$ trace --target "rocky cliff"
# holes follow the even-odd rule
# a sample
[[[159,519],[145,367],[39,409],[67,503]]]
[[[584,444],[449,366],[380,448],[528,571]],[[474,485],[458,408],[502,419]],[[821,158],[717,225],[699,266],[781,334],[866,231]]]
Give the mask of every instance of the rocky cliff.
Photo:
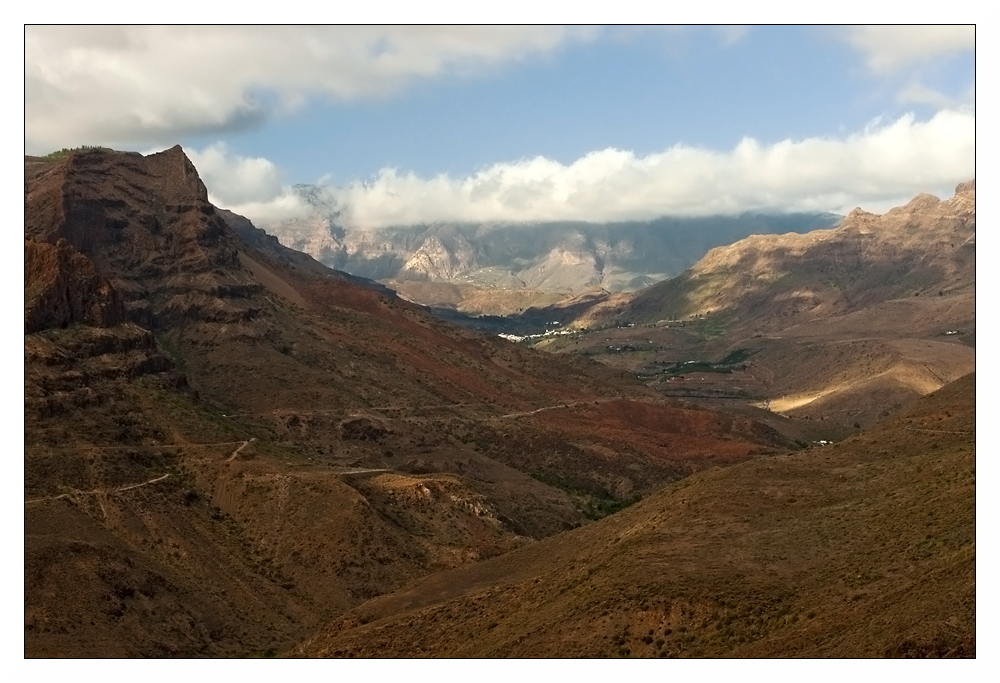
[[[92,262],[74,249],[65,239],[59,239],[55,245],[25,238],[25,258],[24,262],[25,284],[25,334],[49,328],[65,328],[73,324],[84,324],[99,327],[109,327],[125,321],[124,305],[114,288],[98,272]]]

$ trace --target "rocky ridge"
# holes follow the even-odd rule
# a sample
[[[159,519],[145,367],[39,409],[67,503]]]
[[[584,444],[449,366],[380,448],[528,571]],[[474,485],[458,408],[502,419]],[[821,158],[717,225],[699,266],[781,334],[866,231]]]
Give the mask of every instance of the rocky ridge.
[[[543,343],[548,350],[583,352],[616,367],[631,369],[665,394],[719,407],[716,397],[743,412],[751,400],[756,407],[848,429],[871,425],[909,402],[975,370],[976,288],[976,235],[975,180],[960,184],[949,201],[922,194],[880,216],[856,209],[836,229],[778,235],[756,235],[713,250],[685,273],[642,291],[610,297],[585,310],[572,323],[577,330],[597,330]],[[711,366],[732,354],[748,359],[739,367]],[[684,372],[683,364],[701,360],[706,373]]]
[[[777,235],[755,235],[726,246],[714,248],[685,273],[634,295],[613,313],[596,309],[577,324],[594,326],[605,319],[644,322],[699,316],[738,314],[750,332],[764,332],[824,317],[846,314],[884,301],[908,296],[958,294],[975,290],[975,180],[959,185],[953,198],[943,202],[930,195],[919,195],[906,205],[878,216],[855,208],[837,229]]]

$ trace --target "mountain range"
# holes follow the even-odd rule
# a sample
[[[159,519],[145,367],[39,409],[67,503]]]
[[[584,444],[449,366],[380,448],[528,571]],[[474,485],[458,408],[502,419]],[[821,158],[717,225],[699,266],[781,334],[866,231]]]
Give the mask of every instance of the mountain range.
[[[84,149],[25,161],[25,655],[29,656],[217,656],[283,653],[336,615],[437,571],[477,561],[599,519],[693,472],[780,451],[790,442],[761,423],[662,399],[628,375],[583,358],[551,356],[444,323],[376,283],[340,273],[283,246],[244,219],[213,207],[190,159],[177,147],[155,155]]]
[[[930,195],[920,194],[907,204],[879,216],[856,208],[837,228],[775,235],[754,235],[724,246],[714,248],[685,272],[628,298],[620,312],[604,318],[643,322],[698,316],[739,317],[750,332],[763,332],[834,316],[842,316],[892,300],[922,296],[975,297],[975,180],[957,186],[954,197],[944,202]]]
[[[854,429],[872,424],[908,403],[975,369],[976,291],[976,237],[975,180],[960,184],[953,198],[943,201],[925,194],[880,216],[855,209],[837,228],[800,233],[753,236],[713,250],[683,274],[636,292],[619,294],[579,303],[571,312],[550,306],[531,316],[563,321],[573,333],[532,342],[545,350],[585,355],[638,375],[663,394],[718,407],[746,411],[749,402],[775,413]],[[766,412],[756,412],[757,417],[776,425]],[[728,358],[740,358],[738,363],[721,362]]]
[[[678,277],[638,292],[579,299],[568,334],[517,343],[448,323],[372,279],[331,269],[233,213],[213,206],[197,171],[180,147],[149,155],[90,148],[25,159],[25,657],[387,656],[439,657],[975,656],[975,184],[966,184],[946,203],[926,196],[882,217],[856,213],[828,232],[750,238],[710,253]]]
[[[661,218],[653,221],[606,224],[584,222],[439,224],[368,228],[343,225],[336,201],[320,186],[299,185],[294,188],[310,213],[303,218],[260,224],[267,232],[276,236],[283,245],[307,253],[330,267],[383,282],[409,300],[429,306],[450,307],[470,315],[518,313],[531,306],[551,304],[588,291],[634,291],[685,271],[713,247],[728,244],[751,234],[765,234],[830,227],[841,219],[832,213],[754,214],[700,218]]]

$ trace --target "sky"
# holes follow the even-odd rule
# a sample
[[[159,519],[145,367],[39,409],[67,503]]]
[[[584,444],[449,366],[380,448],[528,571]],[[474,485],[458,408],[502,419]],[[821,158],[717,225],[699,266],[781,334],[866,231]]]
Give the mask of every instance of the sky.
[[[763,211],[848,211],[857,206],[880,213],[925,191],[947,199],[957,183],[975,177],[975,30],[972,26],[416,27],[345,26],[25,27],[25,153],[36,154],[87,144],[148,153],[181,144],[198,168],[214,203],[246,215],[262,226],[309,210],[292,185],[319,183],[347,226],[372,227],[440,221],[468,222],[578,220],[601,222]]]

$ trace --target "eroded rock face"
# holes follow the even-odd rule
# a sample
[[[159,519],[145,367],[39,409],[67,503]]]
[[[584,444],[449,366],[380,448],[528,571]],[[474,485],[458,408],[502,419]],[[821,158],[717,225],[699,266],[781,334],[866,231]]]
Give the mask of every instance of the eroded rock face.
[[[52,328],[64,328],[74,324],[85,324],[97,327],[108,327],[124,322],[125,312],[121,298],[109,282],[100,275],[92,262],[61,238],[54,245],[25,238],[25,320],[25,334]]]
[[[206,190],[195,169],[179,146],[150,156],[99,150],[77,151],[59,161],[26,165],[25,192],[25,237],[55,246],[61,239],[86,258],[111,284],[125,303],[126,319],[153,330],[183,320],[242,321],[254,316],[244,299],[262,289],[239,264],[238,251],[242,244],[208,201]]]

